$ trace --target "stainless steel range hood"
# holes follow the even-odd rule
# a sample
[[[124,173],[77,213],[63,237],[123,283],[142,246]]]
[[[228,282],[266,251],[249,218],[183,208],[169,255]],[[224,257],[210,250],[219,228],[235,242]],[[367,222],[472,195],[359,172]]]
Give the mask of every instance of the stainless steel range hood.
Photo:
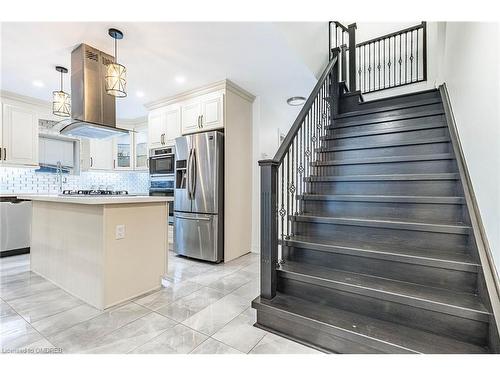
[[[71,53],[71,101],[72,115],[70,119],[61,121],[60,124],[61,128],[60,133],[73,136],[100,139],[122,134],[127,133],[127,130],[116,127],[116,122],[115,97],[106,93],[104,80],[105,68],[107,64],[114,61],[114,57],[90,46],[82,43]]]

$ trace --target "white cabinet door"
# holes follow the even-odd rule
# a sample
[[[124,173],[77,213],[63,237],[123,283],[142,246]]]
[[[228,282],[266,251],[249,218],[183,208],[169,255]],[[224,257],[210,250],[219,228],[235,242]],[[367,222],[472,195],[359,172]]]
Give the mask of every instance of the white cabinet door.
[[[200,122],[202,111],[202,107],[201,102],[199,100],[195,101],[189,102],[182,105],[182,134],[186,134],[200,131]]]
[[[137,170],[145,170],[149,168],[148,161],[148,136],[147,129],[140,128],[142,129],[136,129],[136,133],[134,135],[134,169]]]
[[[119,170],[131,170],[132,168],[133,153],[132,148],[133,143],[132,138],[132,133],[129,133],[118,136],[113,139],[113,168]]]
[[[181,135],[181,124],[180,107],[175,106],[165,112],[166,126],[165,145],[175,145],[175,139]]]
[[[214,97],[208,97],[203,100],[202,104],[202,108],[201,129],[203,130],[214,129],[223,127],[223,94],[218,94]]]
[[[166,124],[165,114],[163,110],[155,110],[150,112],[148,118],[148,129],[149,147],[154,148],[161,147],[164,143]]]
[[[113,170],[113,162],[112,153],[113,147],[112,140],[108,140],[90,139],[90,169],[97,170]]]
[[[2,137],[3,149],[2,156],[4,163],[24,165],[38,165],[38,117],[36,113],[31,110],[9,105],[4,105],[3,112]]]

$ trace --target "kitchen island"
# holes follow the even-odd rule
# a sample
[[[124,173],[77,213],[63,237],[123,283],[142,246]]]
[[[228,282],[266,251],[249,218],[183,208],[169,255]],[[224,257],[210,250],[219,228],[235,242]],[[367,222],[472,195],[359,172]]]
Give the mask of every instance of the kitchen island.
[[[31,270],[96,308],[103,309],[110,307],[161,287],[161,280],[167,269],[168,231],[168,203],[173,197],[125,196],[90,196],[23,195],[18,198],[32,201]]]

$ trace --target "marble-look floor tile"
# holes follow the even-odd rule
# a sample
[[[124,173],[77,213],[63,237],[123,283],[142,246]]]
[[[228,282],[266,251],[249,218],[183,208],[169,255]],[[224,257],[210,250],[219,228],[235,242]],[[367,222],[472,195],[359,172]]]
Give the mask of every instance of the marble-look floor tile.
[[[156,310],[173,302],[194,292],[202,287],[202,286],[192,282],[188,281],[182,281],[180,282],[173,282],[168,286],[163,288],[158,291],[143,297],[137,298],[134,302],[141,305],[153,310]]]
[[[212,336],[214,338],[221,342],[226,344],[242,352],[247,353],[263,338],[266,333],[264,330],[254,327],[253,325],[256,321],[256,311],[252,308],[248,308],[248,309],[231,321]]]
[[[84,304],[75,307],[32,323],[33,327],[42,334],[46,336],[54,335],[79,323],[83,322],[101,314],[102,311],[84,303]]]
[[[47,337],[50,342],[57,347],[62,348],[64,353],[77,353],[84,349],[88,348],[90,343],[94,342],[101,337],[151,312],[143,306],[133,303],[128,304],[106,311],[99,315],[91,319],[78,324],[55,335]]]
[[[4,283],[0,288],[0,296],[3,300],[8,301],[37,294],[48,291],[52,290],[59,289],[56,285],[49,281],[40,277],[32,278],[29,280],[22,282]]]
[[[223,292],[207,287],[202,287],[202,288],[180,299],[175,302],[162,307],[156,310],[158,312],[165,316],[180,322],[182,322],[211,304],[222,298],[225,294]]]
[[[152,312],[100,338],[94,342],[89,344],[87,349],[82,351],[87,353],[116,354],[123,354],[133,350],[176,325],[176,322],[159,314]]]
[[[234,295],[244,299],[250,303],[251,301],[257,297],[260,293],[260,280],[255,280],[245,284],[232,292],[231,295]]]
[[[22,329],[19,325],[18,329],[11,331],[7,333],[2,333],[0,336],[0,345],[3,353],[14,352],[19,349],[43,339],[43,337],[32,327],[26,323]]]
[[[9,335],[17,331],[25,331],[30,325],[29,323],[13,310],[11,308],[8,312],[4,311],[0,319],[0,335],[4,336]]]
[[[252,276],[243,272],[236,272],[221,278],[207,285],[211,288],[219,290],[226,293],[229,293],[249,282],[253,280]]]
[[[208,335],[212,335],[250,306],[245,300],[235,296],[227,295],[189,318],[182,323],[191,328]]]
[[[41,292],[33,295],[10,300],[9,305],[18,313],[30,323],[72,308],[82,304],[83,302],[60,289],[52,289],[47,291]]]
[[[211,338],[209,338],[202,343],[191,352],[191,354],[245,354],[220,342]]]
[[[181,324],[179,324],[134,350],[130,353],[157,354],[186,354],[192,351],[196,347],[208,338],[208,337]]]
[[[274,334],[270,333],[266,333],[262,340],[250,351],[250,354],[322,354],[321,352],[295,342]]]
[[[47,339],[43,338],[39,340],[27,345],[21,347],[16,350],[16,353],[21,354],[57,354],[61,353],[60,349],[55,348]]]

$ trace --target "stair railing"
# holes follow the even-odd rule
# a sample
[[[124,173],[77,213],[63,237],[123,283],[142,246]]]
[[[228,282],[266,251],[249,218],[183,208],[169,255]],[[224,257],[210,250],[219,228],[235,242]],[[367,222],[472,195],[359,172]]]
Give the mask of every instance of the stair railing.
[[[319,154],[314,151],[320,146],[320,138],[326,134],[326,129],[331,123],[332,114],[335,110],[336,99],[339,91],[339,48],[334,48],[332,52],[331,59],[318,81],[279,148],[274,158],[259,161],[261,173],[261,236],[261,297],[271,299],[276,295],[277,275],[276,270],[281,260],[281,244],[293,235],[292,217],[300,212],[301,208],[297,199],[306,191],[305,177],[311,174],[311,163],[317,160]],[[335,106],[330,110],[330,103]]]
[[[347,27],[336,21],[329,21],[329,42],[330,60],[332,57],[332,53],[333,49],[338,48],[340,49],[340,58],[339,62],[340,80],[344,82],[349,92],[350,90],[355,91],[356,87],[356,55],[355,57],[356,49],[356,23],[349,24]]]

